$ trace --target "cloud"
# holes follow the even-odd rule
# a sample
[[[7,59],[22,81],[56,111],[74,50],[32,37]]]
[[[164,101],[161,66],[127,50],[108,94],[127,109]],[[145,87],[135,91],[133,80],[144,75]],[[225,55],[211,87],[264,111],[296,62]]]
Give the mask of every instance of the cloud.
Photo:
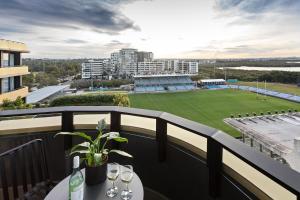
[[[220,11],[233,11],[233,10],[242,12],[247,13],[253,13],[257,14],[266,12],[275,11],[287,11],[287,9],[293,11],[300,11],[300,5],[299,0],[215,0],[215,8]]]
[[[0,15],[5,17],[0,18],[0,25],[8,19],[16,22],[13,24],[22,24],[25,32],[26,29],[29,30],[33,27],[44,27],[74,29],[87,29],[96,30],[100,32],[110,33],[114,34],[127,29],[140,30],[140,29],[132,20],[127,17],[120,11],[120,7],[122,4],[131,2],[131,0],[56,0],[7,0],[0,0]]]
[[[64,41],[65,43],[72,44],[86,44],[87,42],[87,41],[76,39],[68,39]]]

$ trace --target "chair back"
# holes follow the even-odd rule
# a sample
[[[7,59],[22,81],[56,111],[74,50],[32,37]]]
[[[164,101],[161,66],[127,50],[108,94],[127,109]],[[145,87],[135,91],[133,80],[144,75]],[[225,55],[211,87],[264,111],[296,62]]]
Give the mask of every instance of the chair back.
[[[36,139],[11,149],[5,152],[0,154],[0,182],[2,190],[2,196],[5,200],[23,198],[21,197],[38,183],[49,180],[49,174],[46,156],[46,151],[42,139]]]

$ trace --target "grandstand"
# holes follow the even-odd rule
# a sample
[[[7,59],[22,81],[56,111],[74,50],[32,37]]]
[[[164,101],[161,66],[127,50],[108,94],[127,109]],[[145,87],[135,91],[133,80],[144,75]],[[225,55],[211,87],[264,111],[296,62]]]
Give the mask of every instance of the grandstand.
[[[196,89],[195,83],[191,80],[190,75],[184,74],[173,74],[169,75],[167,74],[164,74],[160,75],[138,75],[134,76],[134,91],[143,93],[146,92],[153,92],[174,91],[180,91],[191,90]]]
[[[300,172],[300,112],[290,112],[286,114],[272,114],[260,116],[247,117],[235,118],[228,118],[224,120],[225,122],[241,132],[243,135],[243,142],[248,143],[251,147],[255,148],[260,151],[268,154],[273,158],[287,164],[296,171]]]
[[[253,92],[253,93],[257,93],[263,95],[275,97],[291,101],[295,102],[300,103],[300,96],[299,96],[292,94],[278,92],[276,91],[263,89],[249,86],[230,85],[206,85],[205,87],[208,89],[214,90],[219,89],[236,89]]]

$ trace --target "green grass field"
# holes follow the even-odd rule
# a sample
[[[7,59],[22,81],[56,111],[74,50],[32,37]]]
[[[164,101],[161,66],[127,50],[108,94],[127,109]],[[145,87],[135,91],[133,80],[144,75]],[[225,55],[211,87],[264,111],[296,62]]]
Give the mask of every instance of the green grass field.
[[[291,84],[273,83],[267,83],[266,86],[266,88],[270,90],[274,90],[280,92],[287,93],[291,94],[300,95],[300,88],[296,85]],[[257,82],[239,82],[236,84],[241,85],[248,86],[257,87]],[[259,88],[265,88],[265,83],[263,82],[259,82],[258,85]]]
[[[196,121],[221,130],[233,136],[239,136],[239,132],[229,126],[223,122],[223,119],[228,117],[232,114],[240,114],[244,115],[247,113],[257,112],[256,113],[279,110],[297,109],[300,110],[300,104],[276,98],[268,97],[266,101],[261,98],[257,100],[256,94],[248,92],[236,90],[201,90],[199,91],[171,93],[141,94],[133,94],[129,95],[131,103],[131,107],[141,108],[164,111],[192,120]]]

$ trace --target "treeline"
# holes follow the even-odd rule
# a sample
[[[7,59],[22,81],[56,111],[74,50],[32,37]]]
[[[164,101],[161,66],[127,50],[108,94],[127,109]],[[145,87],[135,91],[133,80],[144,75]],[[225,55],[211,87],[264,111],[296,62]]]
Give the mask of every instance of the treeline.
[[[30,88],[34,86],[41,87],[58,84],[59,80],[62,80],[67,77],[71,76],[75,76],[79,74],[81,70],[81,63],[85,60],[81,59],[64,60],[48,59],[23,59],[23,64],[28,66],[31,73],[31,74],[24,76],[23,81],[25,86],[26,85],[30,87]]]
[[[252,67],[250,66],[257,67],[300,67],[300,63],[288,63],[290,62],[294,62],[290,60],[256,60],[258,61],[252,60],[242,60],[236,61],[220,60],[216,60],[218,61],[214,64],[206,64],[206,66],[226,67],[234,67],[247,66]]]
[[[118,79],[112,80],[96,80],[90,81],[92,80],[87,80],[81,79],[83,80],[74,80],[71,84],[71,88],[84,89],[91,87],[93,84],[93,87],[98,88],[103,87],[110,88],[115,87],[119,87],[122,85],[130,84],[134,82],[131,80]]]
[[[200,71],[198,76],[193,77],[193,80],[196,80],[208,78],[220,78],[224,79],[226,73],[226,78],[229,79],[237,79],[241,81],[261,81],[274,82],[283,83],[296,84],[300,83],[300,72],[294,72],[272,71],[252,71],[238,70],[228,69],[224,70],[216,68],[210,67],[200,67]]]
[[[33,72],[42,72],[53,75],[54,77],[59,78],[60,78],[77,75],[81,70],[81,63],[85,60],[79,59],[66,60],[46,59],[23,59],[23,64],[28,66],[30,71]]]

